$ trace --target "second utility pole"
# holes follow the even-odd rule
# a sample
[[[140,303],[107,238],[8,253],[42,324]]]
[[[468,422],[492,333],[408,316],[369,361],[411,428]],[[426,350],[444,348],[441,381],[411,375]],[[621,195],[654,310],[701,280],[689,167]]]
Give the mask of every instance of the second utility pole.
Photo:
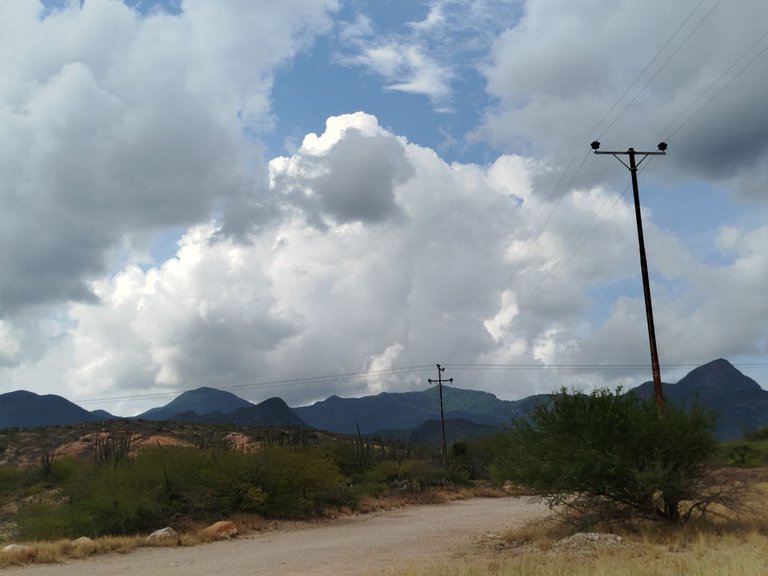
[[[441,447],[443,460],[446,470],[448,467],[448,460],[446,440],[443,401],[442,386],[443,382],[453,383],[453,378],[446,380],[442,380],[442,373],[446,370],[437,363],[438,376],[438,380],[428,379],[428,383],[437,383],[439,391],[440,412],[441,420],[441,428],[442,436]]]
[[[598,151],[600,144],[597,140],[590,144],[595,154],[611,154],[630,170],[632,183],[640,256],[642,278],[650,347],[655,400],[659,416],[664,413],[664,399],[662,388],[658,355],[656,341],[648,270],[643,233],[637,176],[637,167],[650,155],[664,155],[668,145],[663,142],[658,145],[658,151],[652,151],[638,152],[631,148],[626,151]],[[621,159],[619,155],[629,155],[629,166]],[[642,156],[640,162],[636,162],[636,155]]]

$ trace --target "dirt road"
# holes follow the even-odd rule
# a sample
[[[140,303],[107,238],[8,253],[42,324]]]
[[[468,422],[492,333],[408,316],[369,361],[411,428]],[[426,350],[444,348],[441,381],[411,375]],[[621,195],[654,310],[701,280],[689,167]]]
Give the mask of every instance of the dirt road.
[[[498,499],[475,499],[442,505],[413,507],[381,513],[336,520],[325,524],[251,535],[232,540],[189,548],[142,548],[128,554],[103,556],[80,561],[69,561],[62,565],[36,565],[20,568],[0,570],[0,575],[43,576],[131,575],[144,576],[246,576],[260,575],[289,576],[336,576],[378,574],[400,564],[414,565],[468,556],[479,551],[478,541],[547,514],[546,506],[532,503],[527,499],[502,498]]]

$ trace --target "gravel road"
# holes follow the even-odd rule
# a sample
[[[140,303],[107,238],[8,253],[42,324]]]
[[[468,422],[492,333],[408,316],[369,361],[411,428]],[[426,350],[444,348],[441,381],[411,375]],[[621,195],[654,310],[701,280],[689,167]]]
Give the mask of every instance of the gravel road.
[[[131,575],[144,576],[251,576],[255,575],[286,576],[333,576],[381,574],[395,566],[403,564],[414,565],[469,556],[479,552],[477,543],[495,534],[547,515],[547,507],[524,498],[483,499],[478,498],[441,505],[418,506],[271,532],[258,533],[231,540],[188,548],[141,548],[124,555],[111,555],[71,561],[57,565],[38,565],[0,570],[0,575],[43,576]]]

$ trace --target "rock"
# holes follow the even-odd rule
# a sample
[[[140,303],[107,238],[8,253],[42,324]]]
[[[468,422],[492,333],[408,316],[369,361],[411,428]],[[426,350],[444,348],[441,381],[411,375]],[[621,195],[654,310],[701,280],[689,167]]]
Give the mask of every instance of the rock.
[[[73,540],[71,544],[74,546],[82,546],[95,544],[93,540],[87,537],[83,536],[84,537],[80,537],[75,540]]]
[[[146,539],[147,542],[154,542],[166,540],[172,538],[178,538],[178,534],[173,528],[169,527],[165,527],[150,534]]]
[[[16,544],[10,544],[0,549],[1,553],[20,557],[24,557],[31,558],[35,557],[37,553],[35,549],[29,546]]]
[[[557,542],[552,549],[563,551],[584,552],[594,550],[600,547],[623,545],[623,538],[619,535],[607,533],[597,533],[591,532],[589,533],[576,533]]]
[[[222,538],[229,538],[236,535],[238,532],[234,522],[225,520],[223,521],[219,521],[205,528],[203,531],[206,535]]]

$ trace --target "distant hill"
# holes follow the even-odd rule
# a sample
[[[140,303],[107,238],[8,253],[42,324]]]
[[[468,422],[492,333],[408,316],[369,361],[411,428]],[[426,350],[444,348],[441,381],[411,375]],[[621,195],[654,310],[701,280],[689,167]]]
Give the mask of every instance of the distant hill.
[[[387,393],[358,398],[342,398],[334,396],[309,406],[294,408],[298,416],[315,428],[347,434],[356,434],[358,427],[362,434],[370,434],[382,430],[395,430],[414,429],[427,420],[440,419],[438,392],[435,387],[427,390],[415,392]],[[500,426],[512,418],[524,415],[533,406],[547,399],[546,395],[534,396],[518,401],[499,400],[495,395],[486,392],[443,386],[444,413],[446,419],[458,418],[477,424]]]
[[[258,404],[240,408],[228,413],[214,412],[203,414],[197,414],[190,411],[179,413],[169,418],[171,420],[197,423],[202,424],[229,424],[241,426],[296,427],[310,428],[281,398],[273,397]]]
[[[718,414],[716,434],[719,439],[724,440],[741,438],[745,433],[768,425],[768,391],[761,388],[759,384],[742,373],[726,360],[719,359],[696,368],[675,384],[663,383],[662,388],[667,402],[680,406],[691,406],[696,402]],[[630,391],[647,399],[653,396],[653,382],[646,382]]]
[[[61,396],[53,395],[40,395],[27,391],[20,390],[0,395],[0,428],[17,427],[31,427],[73,424],[83,422],[107,420],[113,418],[109,413],[102,411],[91,413]]]
[[[203,387],[184,392],[176,398],[164,406],[151,409],[135,417],[148,420],[165,420],[175,417],[180,414],[189,413],[196,415],[215,413],[228,414],[242,408],[249,408],[255,405],[239,397],[232,393],[208,387]]]
[[[164,406],[151,409],[135,418],[149,420],[175,420],[193,423],[230,424],[245,426],[280,426],[309,427],[346,434],[386,432],[399,435],[415,433],[427,438],[432,434],[430,421],[439,421],[440,413],[437,388],[432,388],[416,392],[386,393],[359,398],[342,398],[334,396],[311,405],[290,409],[281,398],[272,398],[256,405],[229,392],[204,387],[185,392]],[[663,390],[668,402],[685,406],[698,402],[719,414],[716,435],[721,440],[739,438],[746,432],[768,426],[768,392],[724,359],[718,359],[693,370],[676,384],[663,383]],[[498,427],[527,414],[534,407],[548,400],[549,395],[535,395],[516,401],[501,400],[491,393],[443,386],[445,419],[456,422],[457,430],[470,434],[473,428]],[[52,395],[42,396],[27,391],[18,391],[0,395],[0,427],[56,425],[111,419],[111,415],[102,411],[89,412],[61,397]],[[647,382],[629,391],[644,398],[653,396],[653,383]]]
[[[395,440],[417,444],[440,444],[442,440],[441,420],[429,420],[412,429],[400,430],[380,430],[370,435],[370,437]],[[445,420],[446,442],[449,445],[459,441],[465,441],[484,437],[499,431],[500,427],[477,423],[459,418],[453,418]]]

